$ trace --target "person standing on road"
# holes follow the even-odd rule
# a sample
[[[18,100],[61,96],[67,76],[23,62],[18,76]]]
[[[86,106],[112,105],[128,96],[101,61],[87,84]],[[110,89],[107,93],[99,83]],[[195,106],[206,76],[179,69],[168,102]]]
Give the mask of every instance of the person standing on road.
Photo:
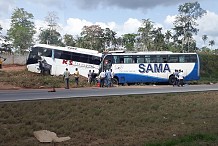
[[[178,85],[178,75],[179,73],[177,69],[176,69],[174,73],[173,72],[174,77],[173,86]]]
[[[183,70],[179,70],[178,76],[178,80],[179,80],[178,86],[184,86],[184,79]]]
[[[111,81],[112,83],[112,73],[110,69],[107,71],[107,76],[106,74],[107,80],[107,87],[111,87],[112,86]]]
[[[70,71],[69,73],[68,69],[67,67],[63,75],[65,83],[65,89],[69,89],[69,83]]]
[[[94,70],[93,70],[91,74],[91,82],[94,86],[95,85],[96,79],[97,74],[96,74]]]
[[[77,67],[75,70],[75,74],[74,72],[76,86],[77,88],[79,85],[79,72]]]
[[[105,81],[104,83],[105,79],[106,74],[105,76],[105,71],[102,71],[99,76],[100,80],[100,87],[104,87],[104,86]]]

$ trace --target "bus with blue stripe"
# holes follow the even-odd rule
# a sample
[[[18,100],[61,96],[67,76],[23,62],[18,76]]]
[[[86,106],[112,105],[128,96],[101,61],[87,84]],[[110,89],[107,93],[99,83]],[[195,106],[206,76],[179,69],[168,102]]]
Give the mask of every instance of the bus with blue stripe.
[[[184,75],[184,81],[191,81],[200,79],[200,65],[199,58],[197,53],[176,53],[165,51],[159,51],[155,52],[146,52],[124,53],[109,53],[105,55],[102,60],[100,71],[111,69],[114,75],[113,82],[119,84],[143,83],[153,83],[168,82],[172,84],[174,79],[173,74],[176,70],[182,70]]]

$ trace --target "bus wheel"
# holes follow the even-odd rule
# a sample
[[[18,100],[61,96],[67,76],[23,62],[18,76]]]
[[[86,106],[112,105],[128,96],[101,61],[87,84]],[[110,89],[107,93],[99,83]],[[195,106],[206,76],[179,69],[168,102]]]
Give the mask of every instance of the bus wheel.
[[[112,78],[112,81],[113,85],[119,86],[118,85],[118,79],[116,78]]]
[[[169,84],[173,85],[172,84],[175,82],[175,78],[172,74],[169,78]]]

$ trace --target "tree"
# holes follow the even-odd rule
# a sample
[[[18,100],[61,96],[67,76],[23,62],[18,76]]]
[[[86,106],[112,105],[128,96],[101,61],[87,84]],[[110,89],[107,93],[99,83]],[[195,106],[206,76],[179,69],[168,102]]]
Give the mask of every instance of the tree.
[[[154,41],[154,48],[155,46],[154,50],[161,51],[163,51],[165,47],[165,45],[164,38],[165,38],[161,31],[162,31],[162,28],[157,28],[157,29],[153,31]]]
[[[104,30],[104,39],[105,43],[104,41],[105,45],[105,48],[115,48],[116,44],[117,44],[116,39],[115,35],[116,37],[116,32],[113,31],[108,28],[107,28],[105,29]]]
[[[64,40],[64,45],[69,46],[73,46],[74,47],[76,43],[72,35],[69,34],[65,34],[63,38]]]
[[[41,31],[38,38],[39,38],[39,42],[43,44],[53,44],[59,46],[64,46],[64,44],[62,42],[62,38],[60,33],[54,29],[55,30],[45,29],[43,30],[41,30]]]
[[[140,41],[143,45],[142,51],[143,50],[144,52],[144,50],[148,51],[150,48],[151,41],[152,39],[153,23],[153,22],[148,19],[143,19],[142,22],[142,27],[139,27],[138,29],[138,33],[140,40]]]
[[[56,13],[57,12],[52,11],[54,12],[48,12],[48,14],[45,18],[45,22],[47,23],[48,28],[41,31],[41,33],[45,33],[44,34],[40,34],[41,38],[39,39],[46,39],[46,41],[45,40],[41,40],[41,42],[45,42],[48,44],[63,45],[61,42],[62,40],[60,33],[57,31],[58,27],[59,27],[57,22],[59,19],[59,18]]]
[[[100,51],[100,50],[104,49],[104,33],[102,28],[98,25],[92,25],[90,26],[84,26],[82,30],[81,35],[83,39],[84,43],[83,41],[83,47],[85,48],[89,48],[91,49]]]
[[[31,46],[33,42],[33,36],[36,32],[35,29],[34,22],[30,21],[34,18],[32,14],[30,13],[29,13],[22,8],[16,8],[13,13],[11,17],[11,26],[7,33],[9,37],[9,38],[12,42],[14,47],[20,52],[23,52]]]
[[[137,34],[133,34],[135,33],[131,34],[125,34],[121,37],[123,37],[123,43],[125,47],[128,51],[133,51],[134,49],[135,37],[136,39]]]
[[[202,17],[205,13],[206,15],[206,11],[201,8],[199,3],[198,2],[194,2],[192,3],[186,3],[182,5],[180,5],[178,11],[179,11],[179,15],[177,15],[175,20],[174,23],[174,29],[176,32],[177,36],[182,36],[183,41],[182,46],[185,44],[188,48],[184,51],[189,51],[189,43],[190,37],[191,39],[194,33],[196,35],[199,30],[197,28],[198,25],[196,21],[197,21],[197,19]]]
[[[210,40],[209,42],[209,46],[211,46],[211,51],[212,49],[212,48],[215,44],[215,41],[214,40]]]
[[[202,39],[204,43],[204,46],[206,41],[207,41],[208,37],[207,35],[203,35],[202,38]]]

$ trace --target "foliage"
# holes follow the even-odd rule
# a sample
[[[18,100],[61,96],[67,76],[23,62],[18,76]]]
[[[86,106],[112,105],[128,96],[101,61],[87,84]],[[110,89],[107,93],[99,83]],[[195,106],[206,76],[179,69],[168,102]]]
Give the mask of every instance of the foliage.
[[[138,29],[139,39],[141,44],[142,42],[142,46],[141,48],[144,52],[144,50],[147,51],[152,51],[150,50],[151,48],[152,35],[153,27],[154,27],[153,22],[149,19],[143,19],[142,22],[142,27],[139,27]]]
[[[64,44],[63,44],[61,35],[57,30],[58,26],[59,27],[57,23],[58,19],[59,19],[55,12],[50,12],[49,11],[48,16],[45,17],[45,21],[47,24],[49,28],[43,29],[41,29],[41,31],[38,38],[39,38],[40,43],[47,44],[51,44],[59,46],[64,46]]]
[[[83,43],[84,47],[83,45],[84,48],[89,48],[91,49],[101,51],[99,50],[104,50],[105,44],[104,45],[104,40],[103,35],[104,37],[104,32],[102,28],[98,25],[92,25],[90,26],[84,26],[82,30],[81,35],[83,39],[84,45]]]
[[[117,44],[116,39],[115,35],[116,37],[116,32],[113,31],[108,28],[107,28],[103,30],[104,32],[104,37],[103,35],[104,39],[105,48],[109,48],[110,49],[115,48]]]
[[[134,51],[135,39],[137,35],[138,34],[131,33],[133,34],[125,34],[121,37],[123,37],[123,44],[128,51]]]
[[[189,43],[192,42],[193,38],[193,34],[197,34],[197,33],[199,30],[197,28],[198,25],[196,21],[197,21],[197,19],[202,17],[205,13],[206,15],[206,11],[201,8],[199,3],[197,2],[191,2],[187,3],[180,5],[178,11],[179,11],[179,15],[176,16],[176,20],[174,22],[174,30],[176,31],[176,35],[182,37],[182,47],[184,43],[187,47],[184,46],[184,50],[185,52],[189,52],[191,47],[190,45],[189,47]],[[193,47],[192,50],[194,50]]]
[[[36,32],[35,29],[34,22],[30,21],[34,18],[33,14],[29,13],[22,8],[16,8],[13,13],[11,17],[11,26],[9,30],[8,31],[8,35],[9,37],[12,41],[15,48],[18,49],[19,52],[23,52],[31,46],[33,42],[33,36]]]
[[[43,44],[51,44],[59,46],[63,46],[64,44],[62,42],[61,34],[59,32],[54,29],[55,30],[49,29],[44,29],[43,31],[42,29],[39,35],[39,42]]]
[[[213,54],[209,54],[201,53],[199,54],[200,60],[200,74],[203,82],[204,79],[204,81],[217,82],[218,76],[218,64],[217,66],[218,55]]]
[[[67,46],[73,46],[73,48],[76,44],[76,43],[72,35],[68,34],[65,34],[63,38],[64,42],[64,45]]]

